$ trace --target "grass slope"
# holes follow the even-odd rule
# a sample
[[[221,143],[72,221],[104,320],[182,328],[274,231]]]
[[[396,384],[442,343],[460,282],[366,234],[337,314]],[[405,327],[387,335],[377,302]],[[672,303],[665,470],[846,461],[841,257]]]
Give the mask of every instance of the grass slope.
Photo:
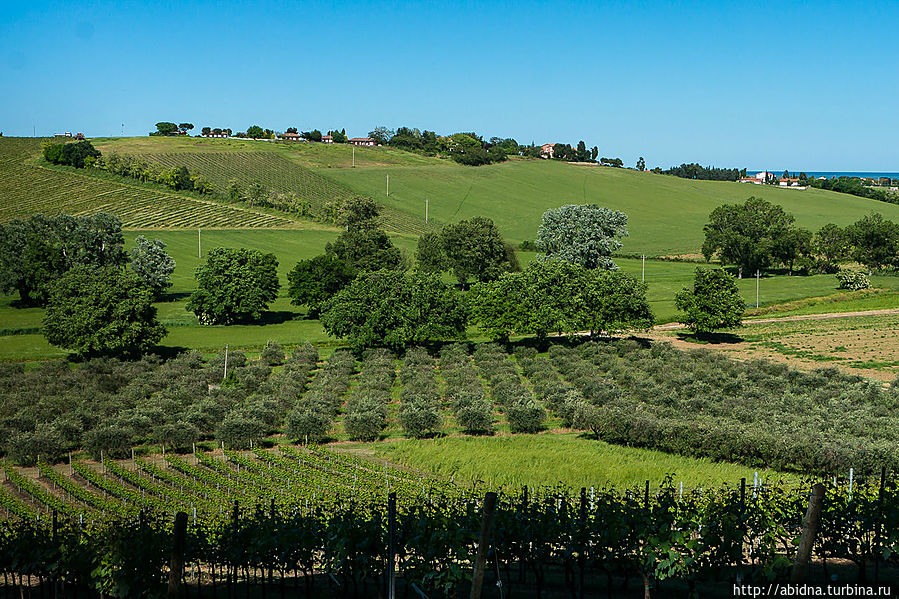
[[[47,214],[63,213],[82,215],[102,211],[110,212],[119,216],[126,228],[162,229],[210,227],[248,228],[292,226],[291,221],[285,218],[170,193],[144,186],[135,185],[89,176],[83,172],[70,169],[43,168],[32,163],[40,150],[41,138],[0,138],[0,222],[41,212]]]
[[[755,470],[737,465],[676,456],[649,450],[615,446],[574,433],[544,433],[546,434],[481,437],[448,437],[431,440],[407,440],[378,443],[364,448],[377,456],[395,463],[448,477],[453,476],[459,482],[480,481],[508,487],[564,485],[570,487],[639,487],[648,480],[656,487],[670,474],[676,484],[683,481],[686,488],[727,484],[738,485],[741,477],[753,481]],[[767,469],[759,472],[760,479],[783,480],[786,476]]]
[[[800,225],[815,230],[830,221],[844,226],[873,211],[899,221],[899,206],[815,189],[800,191],[725,182],[695,181],[624,169],[566,164],[552,161],[519,160],[483,167],[466,167],[446,160],[425,157],[387,148],[354,148],[348,145],[238,140],[148,137],[96,140],[99,150],[135,154],[232,154],[235,162],[248,152],[275,154],[301,168],[311,168],[346,189],[375,198],[385,206],[389,226],[395,230],[410,233],[423,231],[426,200],[432,226],[477,216],[491,217],[511,241],[534,240],[543,211],[569,203],[596,203],[627,212],[631,236],[625,240],[624,252],[663,255],[697,252],[704,238],[702,229],[710,212],[720,204],[739,202],[753,195],[779,204],[795,215]],[[390,179],[390,197],[386,195],[387,175]],[[259,176],[247,171],[248,181]]]

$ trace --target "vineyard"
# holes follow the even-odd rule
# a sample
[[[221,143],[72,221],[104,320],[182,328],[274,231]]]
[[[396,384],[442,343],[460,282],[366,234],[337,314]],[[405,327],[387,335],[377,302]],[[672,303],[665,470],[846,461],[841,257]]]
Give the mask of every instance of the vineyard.
[[[5,222],[13,218],[27,217],[35,213],[83,215],[103,211],[113,213],[121,219],[125,228],[142,229],[283,227],[292,224],[289,219],[137,186],[133,186],[67,171],[34,166],[28,161],[40,152],[41,138],[4,138],[0,139],[0,221]]]
[[[0,530],[0,569],[6,596],[45,586],[75,593],[90,589],[113,596],[155,596],[164,591],[172,563],[182,564],[185,586],[196,596],[231,596],[238,592],[314,597],[386,597],[388,564],[393,564],[398,589],[433,598],[464,596],[470,583],[485,505],[479,492],[317,449],[284,447],[280,451],[226,452],[219,455],[197,454],[188,459],[167,457],[161,465],[142,460],[121,464],[105,460],[101,466],[74,462],[63,475],[43,464],[39,483],[18,475],[10,467],[0,497],[10,516]],[[488,526],[485,588],[502,586],[506,596],[540,597],[636,596],[651,592],[673,595],[730,591],[733,580],[766,584],[785,580],[791,570],[808,504],[808,491],[742,482],[733,487],[685,490],[666,482],[658,491],[583,488],[578,495],[562,487],[500,492]],[[812,551],[812,581],[896,581],[899,574],[899,493],[894,480],[867,485],[836,480],[826,485],[818,535]],[[183,532],[174,532],[179,517]],[[395,496],[395,517],[389,504]]]
[[[198,174],[210,181],[216,192],[223,196],[233,180],[245,191],[255,182],[260,183],[274,205],[288,211],[296,211],[301,204],[309,208],[302,208],[327,219],[328,206],[357,197],[355,192],[312,169],[300,165],[278,154],[271,152],[258,151],[254,152],[196,152],[146,153],[135,155],[139,160],[164,168],[187,167],[191,173]],[[428,230],[422,217],[416,218],[402,211],[386,207],[383,211],[384,220],[390,230],[410,234],[418,234]]]

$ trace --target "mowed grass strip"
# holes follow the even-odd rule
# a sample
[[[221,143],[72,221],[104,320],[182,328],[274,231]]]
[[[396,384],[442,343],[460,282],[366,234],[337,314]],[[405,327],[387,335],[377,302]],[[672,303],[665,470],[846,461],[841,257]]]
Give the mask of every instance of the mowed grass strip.
[[[366,446],[347,446],[354,451],[371,452],[377,457],[402,465],[467,482],[482,481],[510,488],[562,485],[574,488],[585,487],[639,487],[649,480],[652,487],[658,487],[669,474],[676,485],[683,481],[686,488],[727,484],[737,485],[744,476],[751,484],[756,471],[739,465],[675,456],[655,451],[615,446],[575,433],[545,433],[537,435],[521,435],[482,437],[449,437],[427,440],[406,440],[377,443]],[[764,480],[795,480],[787,475],[764,469],[758,475]]]

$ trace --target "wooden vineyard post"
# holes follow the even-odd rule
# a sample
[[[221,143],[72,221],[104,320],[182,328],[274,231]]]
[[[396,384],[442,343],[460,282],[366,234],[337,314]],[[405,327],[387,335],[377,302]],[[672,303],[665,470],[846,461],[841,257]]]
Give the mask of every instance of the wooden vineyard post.
[[[582,487],[580,496],[579,522],[581,537],[581,543],[578,549],[578,566],[579,570],[578,593],[578,599],[583,599],[584,593],[585,550],[586,552],[588,534],[587,533],[587,511],[586,488]]]
[[[825,489],[823,484],[817,482],[813,487],[806,515],[803,522],[799,546],[795,557],[791,579],[791,583],[800,584],[804,582],[820,519]]]
[[[396,523],[396,493],[392,492],[388,496],[388,559],[386,575],[387,575],[387,599],[395,599],[395,545]]]
[[[482,590],[489,539],[489,535],[497,498],[496,492],[487,492],[485,496],[481,528],[479,536],[477,552],[474,566],[470,599],[481,599]]]
[[[875,532],[875,549],[874,580],[875,584],[879,582],[880,564],[882,545],[883,513],[883,509],[885,490],[886,468],[884,465],[881,470],[880,484],[878,496],[878,505],[877,518]]]
[[[173,546],[170,561],[170,568],[167,595],[168,599],[175,599],[181,597],[183,592],[184,557],[187,519],[187,514],[182,511],[178,511],[175,517],[174,526],[174,535]]]

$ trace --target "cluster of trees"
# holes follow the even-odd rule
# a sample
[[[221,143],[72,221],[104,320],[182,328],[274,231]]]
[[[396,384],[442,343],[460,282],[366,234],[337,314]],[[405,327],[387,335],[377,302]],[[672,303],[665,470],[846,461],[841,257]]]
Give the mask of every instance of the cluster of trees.
[[[439,232],[425,234],[420,237],[415,255],[418,267],[421,271],[431,273],[442,273],[450,270],[462,286],[466,287],[470,281],[486,282],[498,278],[502,273],[520,270],[514,249],[511,245],[504,241],[497,227],[491,219],[483,217],[474,217],[442,228]]]
[[[213,194],[215,190],[210,182],[200,175],[191,173],[186,166],[166,168],[145,161],[137,157],[126,155],[120,156],[115,151],[103,156],[98,152],[92,167],[117,175],[133,178],[143,182],[153,182],[177,191],[195,191],[202,194]]]
[[[475,132],[461,132],[446,136],[438,136],[435,132],[426,130],[422,131],[416,128],[400,127],[395,130],[380,126],[369,132],[369,136],[378,144],[431,156],[442,155],[462,164],[475,166],[504,161],[508,154],[518,153],[519,146],[515,140],[495,137],[486,140]]]
[[[184,123],[176,124],[172,122],[159,122],[155,124],[157,130],[148,134],[152,136],[163,136],[186,135],[187,132],[194,129],[194,125],[190,123]]]
[[[800,184],[822,189],[845,193],[857,196],[895,204],[899,202],[899,195],[884,189],[879,189],[865,185],[863,180],[857,177],[850,177],[844,176],[827,179],[820,179],[808,176],[804,173],[800,173],[799,178]]]
[[[873,213],[844,228],[831,223],[824,226],[816,234],[795,225],[795,217],[779,206],[753,196],[741,204],[719,206],[712,212],[706,225],[702,252],[707,261],[716,255],[723,264],[731,264],[737,267],[738,277],[779,265],[787,267],[792,274],[794,268],[807,273],[814,270],[825,273],[837,272],[840,264],[851,260],[864,265],[870,270],[899,266],[899,225],[883,218],[879,213]]]
[[[101,156],[100,152],[94,148],[90,141],[85,140],[73,143],[57,143],[47,142],[42,145],[42,154],[44,159],[53,164],[65,165],[77,168],[83,168],[93,166]]]
[[[205,136],[212,135],[222,135],[231,136],[232,132],[231,128],[213,128],[206,126],[201,129],[201,134]]]
[[[587,148],[585,142],[581,139],[575,148],[568,144],[555,143],[553,147],[553,159],[566,161],[579,162],[596,162],[600,150],[595,146],[591,149]],[[606,162],[610,159],[602,158],[602,162]]]
[[[696,163],[691,163],[673,167],[666,170],[658,170],[662,174],[666,174],[689,179],[724,181],[736,181],[746,176],[746,169],[735,169],[719,168],[710,166],[706,167]]]
[[[152,305],[170,285],[170,276],[174,269],[174,261],[165,251],[165,244],[159,240],[150,241],[140,236],[130,254],[125,251],[121,223],[114,215],[99,213],[84,217],[35,215],[26,220],[15,219],[0,227],[0,293],[18,293],[21,305],[46,307],[42,330],[51,344],[71,350],[80,356],[134,354],[149,349],[164,336],[165,331],[156,318],[156,310]]]

